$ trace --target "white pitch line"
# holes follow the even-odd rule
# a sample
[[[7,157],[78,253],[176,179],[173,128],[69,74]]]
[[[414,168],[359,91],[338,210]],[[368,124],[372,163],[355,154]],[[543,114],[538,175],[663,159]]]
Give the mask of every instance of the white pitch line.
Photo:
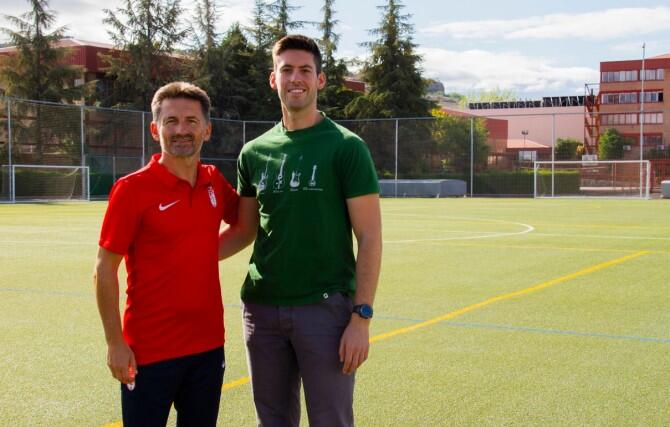
[[[27,240],[0,240],[0,245],[9,244],[35,245],[55,245],[59,246],[66,245],[82,246],[93,245],[97,245],[97,242],[93,242],[89,241],[85,242],[65,241],[59,241],[53,240],[49,241]]]
[[[564,234],[542,233],[535,233],[534,235],[540,236],[559,237],[581,237],[596,238],[613,239],[636,240],[655,240],[670,241],[670,237],[653,237],[631,236],[609,235],[596,235],[574,234]]]
[[[510,232],[506,233],[504,232],[487,234],[483,235],[475,236],[450,237],[440,238],[415,239],[399,240],[384,240],[384,243],[406,243],[429,242],[443,241],[464,240],[469,240],[499,237],[521,235],[526,234],[535,230],[533,226],[527,224],[508,221],[501,220],[479,219],[479,220],[484,221],[518,225],[524,227],[524,230],[517,232]],[[471,220],[477,220],[473,218],[467,218]]]

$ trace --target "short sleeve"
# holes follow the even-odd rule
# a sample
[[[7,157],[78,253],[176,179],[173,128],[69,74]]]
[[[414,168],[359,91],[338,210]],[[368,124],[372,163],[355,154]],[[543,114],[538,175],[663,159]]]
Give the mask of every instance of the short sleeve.
[[[379,188],[378,179],[374,164],[367,146],[361,139],[355,138],[350,138],[345,141],[342,148],[343,149],[339,158],[341,175],[340,178],[345,198],[351,198],[369,194],[379,193]]]
[[[141,216],[136,207],[137,205],[135,198],[132,191],[132,185],[126,180],[119,180],[114,185],[110,193],[108,206],[104,218],[99,243],[100,246],[116,254],[125,255],[133,241],[141,221]]]
[[[237,222],[238,214],[239,197],[238,194],[229,182],[221,174],[222,186],[223,219],[227,224],[232,225]]]
[[[243,149],[238,159],[237,164],[237,190],[240,196],[245,197],[256,197],[256,188],[252,185],[249,167],[246,163],[249,155],[248,151]]]

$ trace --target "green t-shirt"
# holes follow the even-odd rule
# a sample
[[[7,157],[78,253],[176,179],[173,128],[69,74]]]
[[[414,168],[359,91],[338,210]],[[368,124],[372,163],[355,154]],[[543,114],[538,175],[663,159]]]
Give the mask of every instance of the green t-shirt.
[[[243,147],[238,160],[238,191],[242,197],[255,197],[259,204],[260,222],[247,276],[240,295],[244,301],[283,306],[309,304],[320,300],[335,292],[353,293],[355,289],[355,264],[351,225],[345,199],[379,192],[377,176],[369,151],[362,139],[345,128],[324,117],[319,123],[310,128],[293,131],[286,130],[281,123]]]

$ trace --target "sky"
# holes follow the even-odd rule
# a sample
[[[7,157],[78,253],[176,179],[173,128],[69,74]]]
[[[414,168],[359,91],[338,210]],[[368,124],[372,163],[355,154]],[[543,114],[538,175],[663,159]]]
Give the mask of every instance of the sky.
[[[670,53],[670,1],[620,0],[563,0],[551,2],[536,0],[473,0],[462,2],[438,0],[405,0],[403,12],[410,15],[409,21],[414,27],[413,39],[422,58],[421,66],[424,76],[441,81],[446,91],[472,95],[482,91],[499,89],[513,92],[519,99],[537,99],[543,96],[578,95],[584,93],[584,84],[598,81],[599,62],[604,61],[638,59],[642,57],[644,43],[646,57]],[[335,0],[334,6],[339,22],[335,30],[340,36],[337,57],[365,59],[369,51],[359,43],[375,40],[369,31],[379,26],[382,15],[377,6],[384,4],[385,0]],[[123,4],[121,0],[106,0],[101,7],[99,0],[49,0],[50,8],[57,12],[57,25],[68,25],[68,35],[87,41],[109,42],[110,38],[102,21],[105,16],[103,8],[115,9]],[[244,25],[250,25],[253,0],[217,0],[221,12],[219,30],[222,34],[236,21]],[[291,0],[290,5],[301,7],[292,16],[293,20],[318,21],[322,19],[322,0]],[[0,12],[4,15],[18,15],[28,9],[28,1],[4,0]],[[194,0],[181,0],[185,17],[192,17]],[[296,31],[315,37],[319,35],[317,29],[307,27]],[[8,22],[0,17],[0,26],[7,26]]]

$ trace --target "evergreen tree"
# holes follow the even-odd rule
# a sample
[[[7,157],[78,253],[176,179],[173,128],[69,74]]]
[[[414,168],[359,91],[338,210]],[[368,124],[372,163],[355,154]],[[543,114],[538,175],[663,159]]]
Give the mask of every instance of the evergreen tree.
[[[222,117],[233,119],[252,118],[255,106],[252,102],[258,90],[253,84],[254,80],[249,76],[252,65],[253,48],[249,43],[237,22],[229,30],[221,44],[222,60],[221,76],[226,76],[221,79],[217,98],[213,99],[221,113]],[[269,83],[265,82],[269,93]]]
[[[280,105],[277,95],[271,88],[269,84],[269,74],[272,69],[271,49],[274,42],[274,33],[272,27],[266,23],[270,21],[268,13],[268,6],[261,0],[255,0],[251,27],[246,28],[252,41],[250,61],[250,67],[248,73],[248,80],[250,85],[254,90],[253,96],[249,100],[254,107],[247,115],[241,118],[259,120],[277,120],[281,115]]]
[[[56,13],[49,9],[48,0],[28,0],[31,9],[18,17],[4,15],[5,19],[11,23],[16,29],[2,28],[1,31],[8,36],[11,44],[15,46],[17,53],[3,57],[0,66],[0,81],[4,87],[6,95],[15,97],[56,102],[70,102],[82,96],[82,87],[74,87],[74,80],[80,76],[81,70],[73,66],[63,65],[64,59],[71,54],[69,50],[53,46],[65,36],[67,27],[60,27],[49,31],[54,24]]]
[[[334,18],[335,11],[333,10],[334,0],[325,0],[322,10],[324,14],[323,20],[318,26],[321,31],[321,37],[318,41],[322,56],[322,68],[326,76],[326,85],[324,89],[320,91],[318,102],[319,108],[332,118],[346,118],[344,112],[344,108],[360,94],[344,87],[344,78],[347,73],[347,68],[346,63],[342,60],[336,60],[335,54],[339,40],[339,34],[335,33],[335,27],[339,21]]]
[[[108,33],[116,45],[117,52],[103,56],[110,65],[108,76],[114,79],[112,92],[108,98],[102,101],[104,105],[125,106],[149,110],[152,97],[155,91],[165,83],[181,78],[185,72],[185,61],[174,57],[175,47],[185,38],[187,31],[181,28],[179,20],[182,11],[179,0],[124,0],[124,6],[113,11],[105,8],[106,17],[103,22],[110,27]]]
[[[377,40],[363,44],[371,49],[371,54],[363,69],[363,76],[370,89],[368,94],[353,101],[346,109],[348,115],[359,118],[400,117],[427,117],[433,104],[425,98],[425,84],[419,66],[421,59],[415,52],[416,45],[412,41],[413,26],[409,22],[410,15],[401,15],[403,6],[400,0],[388,0],[386,5],[377,7],[384,12],[379,28],[369,31]]]
[[[271,18],[271,27],[273,36],[275,41],[285,36],[293,30],[298,29],[311,22],[305,21],[292,21],[289,14],[301,8],[290,5],[288,0],[275,0],[267,4],[268,11]]]
[[[224,65],[223,50],[218,41],[219,36],[216,32],[216,26],[219,15],[216,0],[197,0],[195,7],[195,12],[191,26],[193,50],[190,63],[192,70],[191,79],[193,83],[204,89],[210,97],[212,104],[211,115],[216,117],[221,114],[216,101],[221,97],[220,90],[229,77],[223,70]]]

